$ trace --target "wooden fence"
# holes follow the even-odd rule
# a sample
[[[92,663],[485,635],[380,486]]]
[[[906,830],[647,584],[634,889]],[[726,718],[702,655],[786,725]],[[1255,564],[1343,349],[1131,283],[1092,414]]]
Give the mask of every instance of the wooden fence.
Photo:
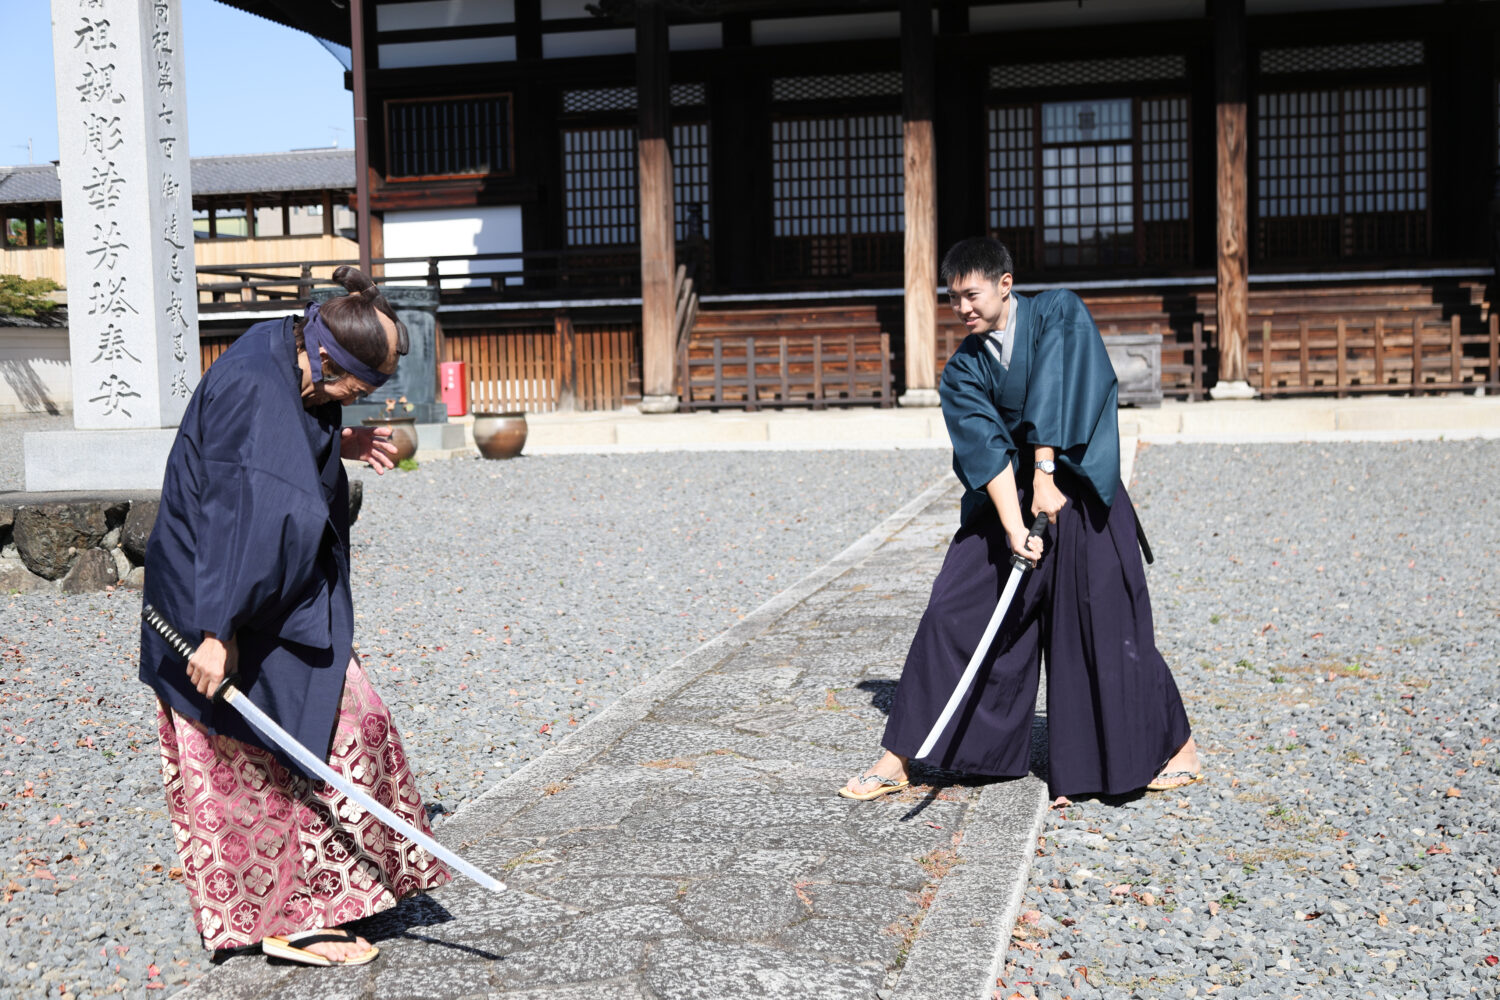
[[[560,409],[615,410],[639,395],[639,364],[635,323],[589,323],[574,325],[570,315],[557,315],[551,327],[536,326],[456,330],[444,332],[441,361],[464,361],[470,386],[470,410],[548,412]]]
[[[1500,315],[1491,315],[1484,329],[1466,331],[1458,314],[1445,321],[1423,317],[1397,318],[1378,316],[1338,317],[1321,320],[1300,319],[1295,325],[1279,326],[1267,319],[1252,336],[1249,346],[1249,381],[1264,395],[1301,394],[1332,394],[1340,397],[1359,392],[1400,392],[1471,391],[1500,392]]]

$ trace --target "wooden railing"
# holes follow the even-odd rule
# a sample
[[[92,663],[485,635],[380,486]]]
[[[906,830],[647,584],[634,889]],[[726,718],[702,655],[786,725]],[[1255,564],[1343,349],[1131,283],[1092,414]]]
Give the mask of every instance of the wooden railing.
[[[1471,391],[1500,392],[1500,315],[1491,315],[1482,329],[1466,329],[1459,315],[1444,321],[1417,315],[1407,319],[1360,315],[1319,320],[1300,319],[1295,325],[1280,325],[1265,319],[1249,344],[1249,382],[1264,395],[1301,394],[1332,394],[1340,397],[1362,392],[1410,392]]]
[[[534,301],[551,298],[615,297],[639,295],[639,259],[631,252],[602,253],[596,249],[378,258],[372,261],[372,269],[383,284],[413,284],[439,288],[444,303]],[[208,314],[263,309],[267,304],[304,300],[316,284],[327,284],[327,276],[338,263],[356,263],[351,259],[199,267],[200,311]]]

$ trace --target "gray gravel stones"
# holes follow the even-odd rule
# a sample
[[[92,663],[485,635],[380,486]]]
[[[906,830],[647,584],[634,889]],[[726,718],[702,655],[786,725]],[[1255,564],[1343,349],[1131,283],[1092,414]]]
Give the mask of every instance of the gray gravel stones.
[[[1139,455],[1134,495],[1159,558],[1149,573],[1160,648],[1174,668],[1203,756],[1207,782],[1184,790],[1109,801],[1089,799],[1050,814],[998,996],[1189,997],[1451,998],[1500,995],[1500,885],[1492,838],[1500,817],[1497,710],[1500,706],[1500,511],[1496,497],[1500,442],[1447,443],[1154,447]]]
[[[366,670],[393,711],[436,823],[617,697],[726,627],[833,555],[946,471],[946,456],[937,452],[713,453],[432,462],[411,473],[361,474],[366,501],[353,544],[357,637]],[[165,812],[150,692],[136,681],[139,595],[119,589],[110,594],[8,596],[0,605],[0,824],[8,848],[0,854],[0,893],[9,894],[0,941],[0,996],[41,987],[82,997],[165,984],[164,997],[209,968],[191,925]]]

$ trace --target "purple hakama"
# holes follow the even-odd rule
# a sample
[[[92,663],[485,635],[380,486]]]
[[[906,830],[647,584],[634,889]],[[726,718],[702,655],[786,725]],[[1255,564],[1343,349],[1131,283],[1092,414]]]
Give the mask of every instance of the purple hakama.
[[[1070,500],[1045,535],[1045,553],[1037,568],[1026,574],[969,693],[925,763],[959,771],[998,776],[1022,776],[1029,770],[1032,723],[1042,650],[1048,650],[1049,791],[1052,795],[1123,794],[1143,788],[1190,737],[1189,723],[1170,670],[1155,646],[1151,610],[1132,506],[1122,485],[1108,508],[1088,490],[1067,490]],[[971,516],[953,540],[914,639],[892,705],[882,745],[907,758],[915,754],[954,689],[985,628],[1011,571],[1009,545],[992,504]]]

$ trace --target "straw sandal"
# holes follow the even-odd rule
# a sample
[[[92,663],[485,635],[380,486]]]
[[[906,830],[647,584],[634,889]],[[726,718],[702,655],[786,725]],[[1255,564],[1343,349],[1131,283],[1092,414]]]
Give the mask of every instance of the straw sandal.
[[[262,950],[266,955],[305,965],[326,967],[331,966],[354,966],[366,964],[374,960],[379,954],[379,948],[371,944],[364,953],[348,959],[336,960],[305,949],[305,946],[324,943],[354,943],[357,936],[346,930],[317,928],[283,936],[268,936],[262,940]]]
[[[1202,771],[1178,770],[1160,772],[1145,788],[1150,791],[1165,791],[1185,788],[1202,780]]]
[[[856,779],[858,784],[862,785],[874,783],[875,787],[866,791],[852,792],[847,786],[840,789],[838,794],[843,797],[860,801],[872,800],[881,796],[895,792],[908,787],[910,783],[908,779],[881,776],[877,774],[865,774]]]

